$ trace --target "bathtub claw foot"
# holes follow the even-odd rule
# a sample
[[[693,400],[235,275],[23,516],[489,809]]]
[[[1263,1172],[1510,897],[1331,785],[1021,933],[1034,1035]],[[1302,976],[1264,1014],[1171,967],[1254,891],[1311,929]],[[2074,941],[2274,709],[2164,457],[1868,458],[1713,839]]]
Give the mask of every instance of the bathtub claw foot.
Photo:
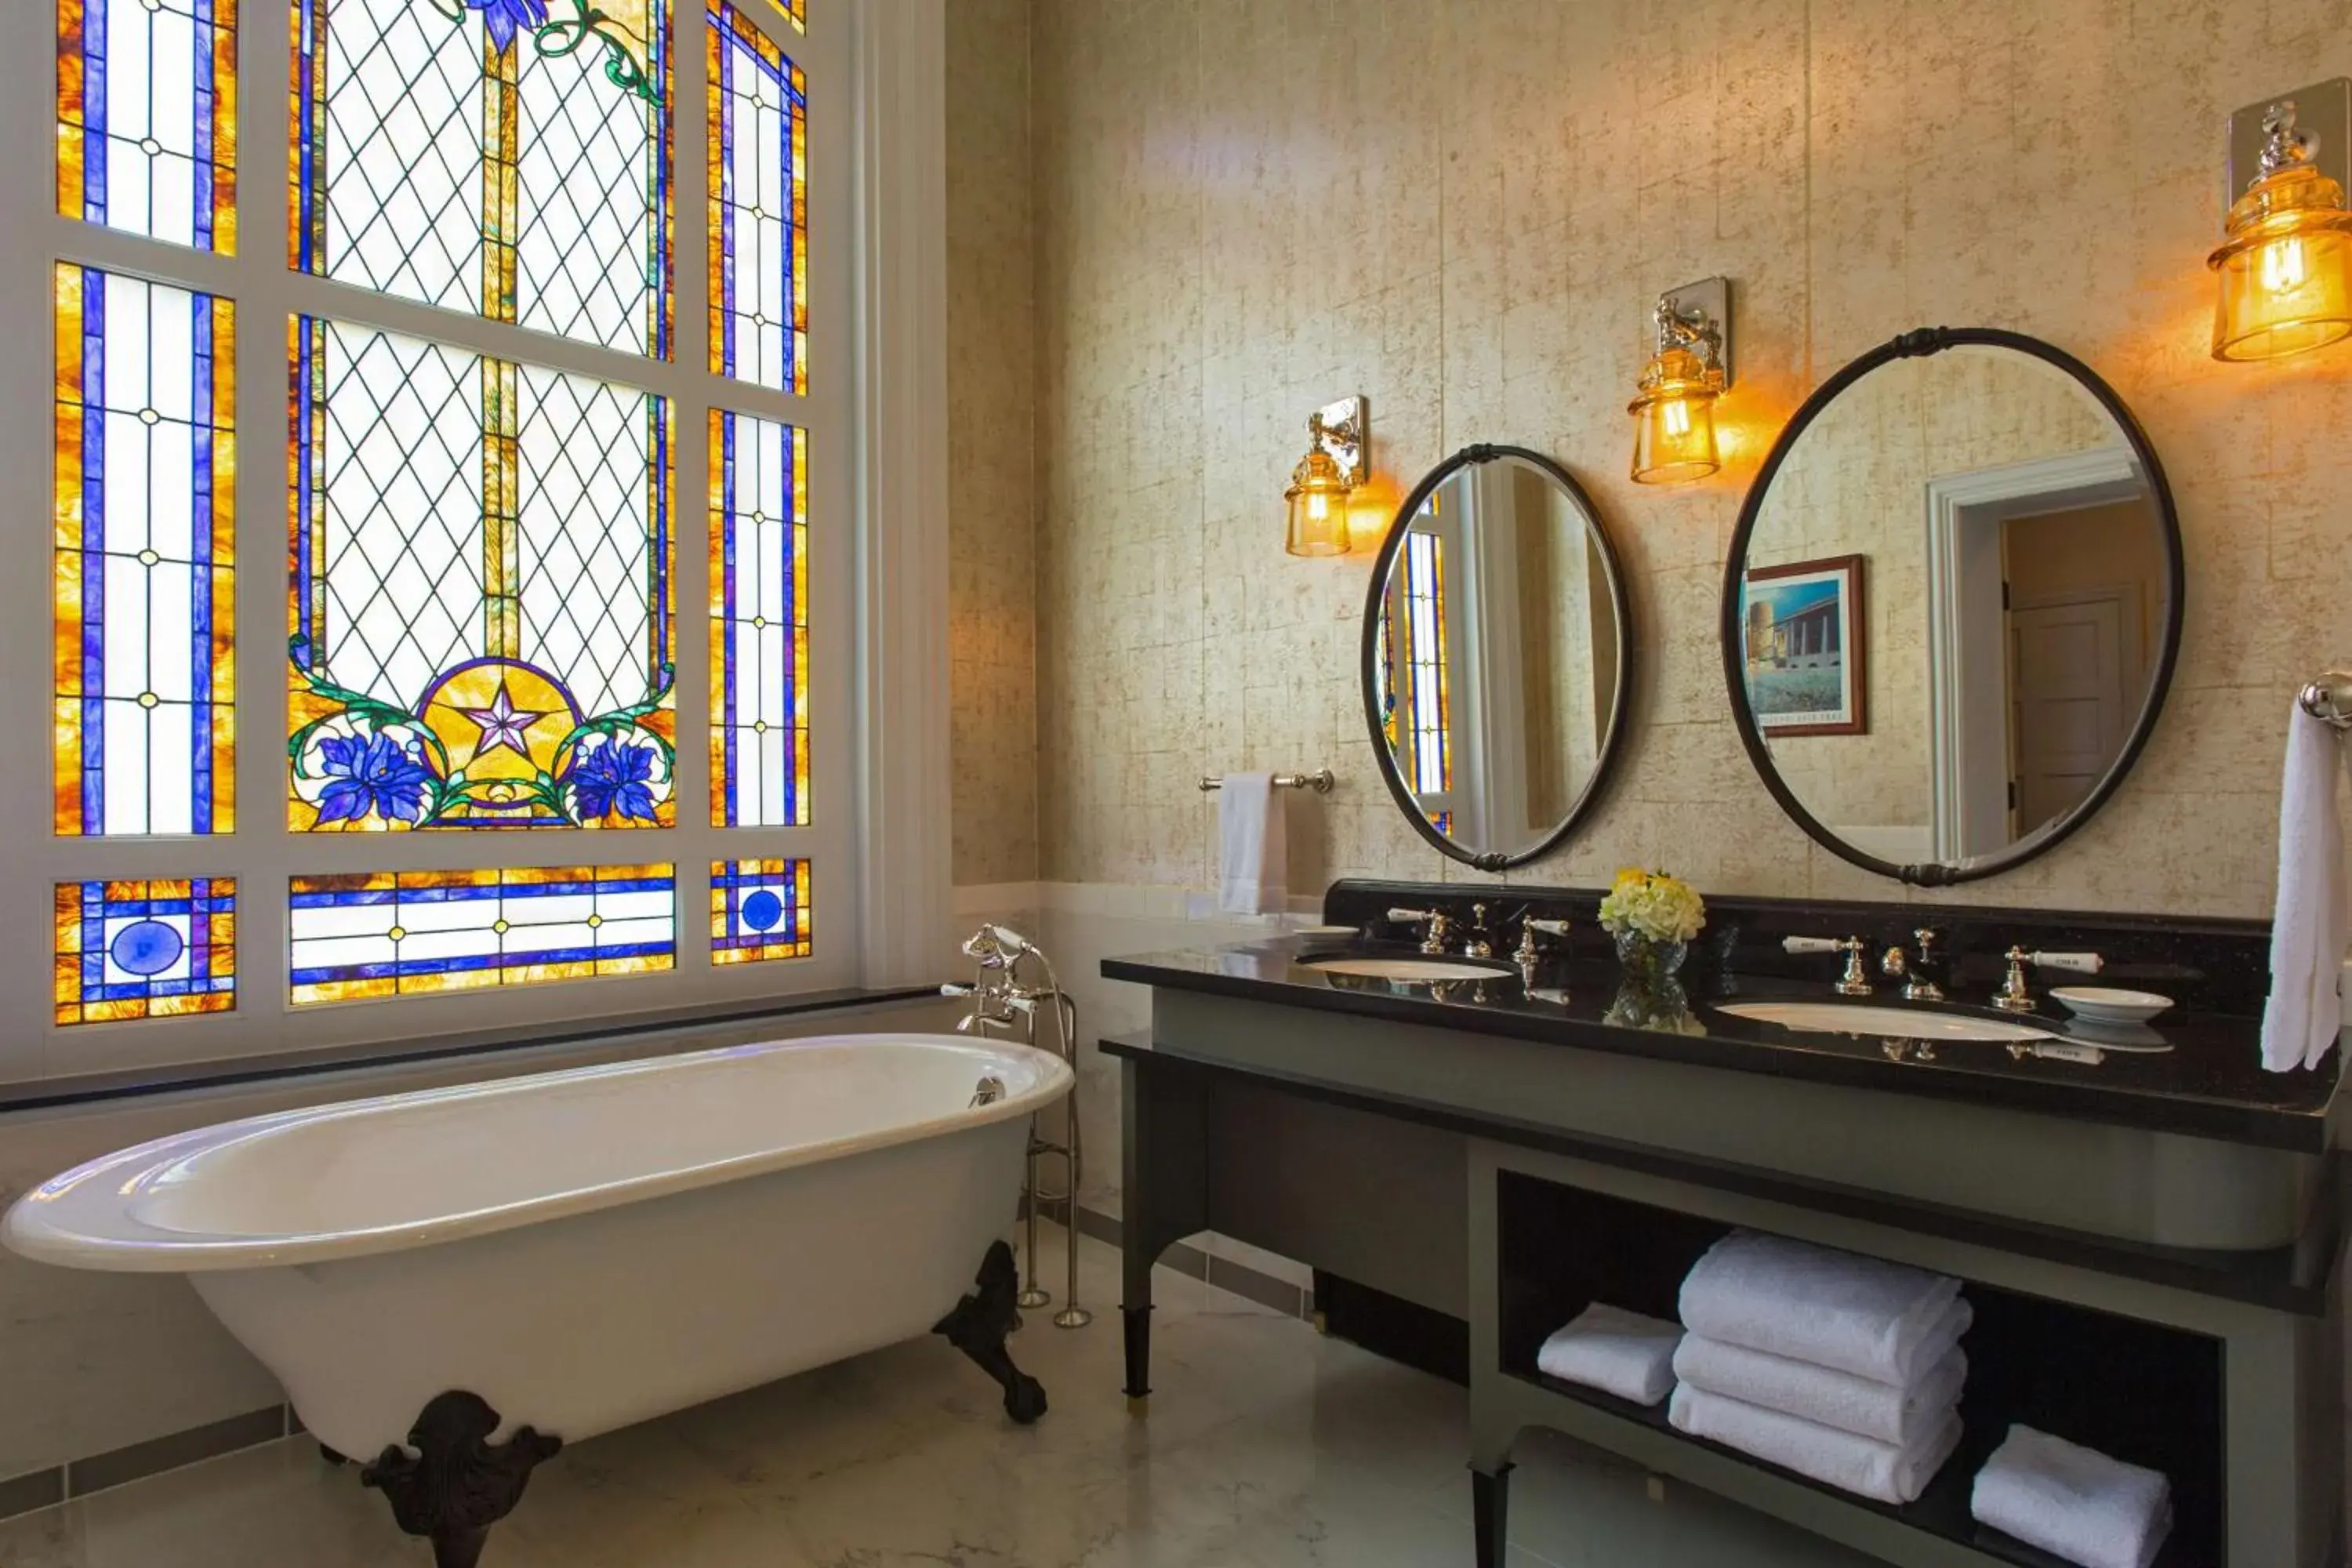
[[[560,1450],[562,1440],[522,1426],[504,1444],[488,1443],[502,1417],[477,1394],[451,1390],[428,1402],[407,1436],[415,1454],[393,1445],[360,1473],[362,1485],[384,1491],[399,1527],[406,1533],[430,1539],[436,1568],[477,1568],[490,1527],[512,1511],[536,1466]]]
[[[1022,1325],[1016,1305],[1020,1286],[1013,1255],[1009,1245],[1001,1239],[992,1245],[978,1273],[975,1291],[966,1296],[933,1328],[1003,1387],[1005,1414],[1018,1425],[1030,1425],[1045,1415],[1048,1404],[1041,1384],[1016,1368],[1006,1347],[1006,1338]]]

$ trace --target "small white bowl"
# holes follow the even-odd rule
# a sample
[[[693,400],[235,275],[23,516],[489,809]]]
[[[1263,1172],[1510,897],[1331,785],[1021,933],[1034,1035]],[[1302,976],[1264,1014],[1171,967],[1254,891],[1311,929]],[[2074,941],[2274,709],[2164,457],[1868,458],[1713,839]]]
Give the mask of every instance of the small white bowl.
[[[2054,989],[2049,994],[2078,1017],[2095,1022],[2110,1024],[2142,1024],[2173,1006],[2173,999],[2158,994],[2105,987],[2063,987]]]

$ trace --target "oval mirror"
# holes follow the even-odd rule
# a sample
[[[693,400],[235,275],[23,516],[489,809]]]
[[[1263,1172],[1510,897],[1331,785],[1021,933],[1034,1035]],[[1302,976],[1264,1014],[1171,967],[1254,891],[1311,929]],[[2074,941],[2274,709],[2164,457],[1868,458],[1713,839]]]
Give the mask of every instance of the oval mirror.
[[[2045,852],[2096,812],[2134,762],[2162,705],[2180,637],[2182,548],[2172,499],[2157,458],[2126,407],[2093,371],[2049,343],[2000,330],[1937,328],[1904,334],[1847,365],[1808,399],[1776,444],[1745,500],[1730,550],[1721,607],[1724,663],[1732,704],[1751,759],[1780,804],[1813,837],[1851,862],[1909,883],[1937,885],[1994,875]]]
[[[1401,508],[1374,563],[1363,635],[1363,690],[1374,749],[1395,801],[1423,836],[1453,858],[1491,870],[1527,862],[1558,844],[1593,802],[1619,744],[1629,687],[1630,639],[1625,595],[1613,552],[1588,497],[1559,464],[1523,447],[1478,445],[1459,451],[1427,475]]]

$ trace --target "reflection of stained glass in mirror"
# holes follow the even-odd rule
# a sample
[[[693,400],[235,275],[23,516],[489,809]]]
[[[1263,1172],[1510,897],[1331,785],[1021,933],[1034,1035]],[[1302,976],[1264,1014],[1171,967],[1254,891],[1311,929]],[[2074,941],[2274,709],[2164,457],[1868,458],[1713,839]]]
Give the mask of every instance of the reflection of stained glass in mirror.
[[[721,964],[810,956],[813,951],[813,919],[810,863],[804,859],[749,859],[711,862],[711,962]]]
[[[64,263],[55,268],[54,640],[54,827],[61,836],[224,834],[234,826],[233,713],[234,306],[226,300]]]
[[[645,865],[365,873],[293,878],[290,884],[289,999],[298,1005],[668,970],[674,965],[677,912],[673,866]]]
[[[294,0],[295,92],[289,174],[293,205],[289,265],[362,287],[600,344],[666,357],[669,353],[672,218],[667,0],[483,4],[477,0]]]
[[[709,0],[708,16],[709,226],[717,241],[709,249],[709,366],[712,372],[795,394],[806,394],[807,283],[806,94],[803,72],[729,0]]]
[[[55,885],[54,1017],[61,1026],[229,1010],[235,1005],[235,879],[203,879],[72,882]]]
[[[236,61],[237,0],[57,0],[57,152],[58,211],[65,216],[195,248],[236,252]]]
[[[670,417],[664,399],[608,383],[507,363],[412,338],[305,317],[292,327],[290,826],[296,829],[669,826],[675,821]]]
[[[1451,787],[1447,702],[1443,557],[1440,539],[1433,533],[1415,531],[1407,533],[1403,553],[1404,640],[1408,650],[1408,708],[1413,752],[1414,788],[1422,794],[1437,794]]]
[[[711,762],[713,826],[795,826],[809,823],[807,719],[807,437],[804,431],[776,422],[714,409],[710,415]]]

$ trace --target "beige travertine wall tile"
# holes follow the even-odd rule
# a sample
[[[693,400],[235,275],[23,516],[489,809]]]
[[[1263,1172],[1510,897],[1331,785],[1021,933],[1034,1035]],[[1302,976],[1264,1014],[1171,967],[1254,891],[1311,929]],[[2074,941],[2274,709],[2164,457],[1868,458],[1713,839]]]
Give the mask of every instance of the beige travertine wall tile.
[[[957,0],[949,7],[948,178],[951,754],[954,774],[953,874],[959,885],[1033,881],[1037,865],[1035,448],[1036,335],[1029,123],[1029,0]]]
[[[1624,557],[1637,637],[1629,746],[1618,778],[1578,839],[1514,879],[1594,883],[1628,860],[1668,864],[1716,891],[1895,897],[1787,824],[1747,763],[1729,719],[1715,634],[1724,557],[1742,494],[1778,429],[1818,380],[1893,332],[1932,322],[2001,325],[2047,338],[2092,363],[2136,409],[2175,483],[2189,557],[2187,629],[2173,700],[2140,768],[2091,827],[2030,868],[1935,898],[2256,915],[2268,912],[2282,722],[2294,685],[2352,652],[2351,461],[2327,433],[2352,427],[2352,354],[2232,368],[2209,359],[2207,251],[2218,237],[2223,115],[2264,92],[2352,68],[2345,5],[1905,0],[1695,0],[1675,6],[1527,0],[1034,0],[1040,875],[1052,880],[1207,884],[1215,826],[1192,777],[1242,767],[1335,767],[1336,795],[1290,802],[1295,889],[1346,874],[1485,880],[1430,852],[1391,805],[1373,767],[1354,675],[1371,542],[1420,472],[1468,441],[1518,441],[1554,454],[1590,488]],[[1739,383],[1724,401],[1726,470],[1700,485],[1654,491],[1628,482],[1629,398],[1655,292],[1718,271],[1736,280]],[[1377,484],[1359,510],[1360,551],[1337,562],[1284,556],[1279,498],[1311,407],[1356,391],[1371,398]]]

